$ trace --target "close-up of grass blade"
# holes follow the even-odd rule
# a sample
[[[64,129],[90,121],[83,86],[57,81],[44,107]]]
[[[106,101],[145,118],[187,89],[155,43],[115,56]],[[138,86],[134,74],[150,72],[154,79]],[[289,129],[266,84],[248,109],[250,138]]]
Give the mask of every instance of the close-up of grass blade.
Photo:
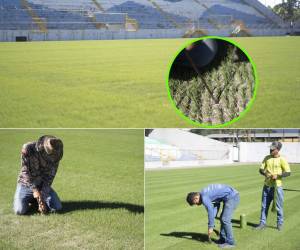
[[[187,117],[193,121],[205,125],[219,125],[227,123],[238,117],[247,107],[254,93],[255,83],[254,70],[250,60],[239,60],[238,53],[243,53],[240,51],[237,53],[238,48],[229,43],[223,43],[226,48],[221,48],[226,54],[217,58],[211,67],[207,67],[201,72],[191,57],[189,52],[185,51],[186,58],[194,72],[189,69],[185,71],[186,67],[180,70],[180,73],[171,72],[169,82],[170,93],[177,108]],[[179,68],[178,67],[170,70],[176,71]],[[189,78],[189,72],[192,72]],[[178,77],[181,74],[185,76]]]

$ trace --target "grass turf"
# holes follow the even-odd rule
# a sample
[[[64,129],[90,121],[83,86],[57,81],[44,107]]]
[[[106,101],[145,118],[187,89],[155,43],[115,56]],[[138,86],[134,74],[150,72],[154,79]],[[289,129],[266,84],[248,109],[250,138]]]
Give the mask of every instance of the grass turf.
[[[24,130],[0,130],[0,138],[1,142],[0,149],[0,192],[0,249],[142,249],[144,245],[144,205],[143,134],[143,130]],[[42,216],[37,213],[26,216],[18,216],[13,214],[12,209],[13,196],[15,191],[17,178],[20,168],[20,149],[24,142],[37,139],[41,134],[54,134],[62,139],[64,143],[64,156],[57,173],[53,186],[62,200],[63,208],[61,213]]]
[[[154,127],[186,127],[191,125],[178,116],[168,99],[165,83],[169,63],[179,49],[188,40],[180,39],[159,39],[155,40],[88,41],[54,42],[0,43],[0,83],[1,87],[0,98],[0,127]],[[248,113],[231,127],[297,127],[300,121],[300,111],[298,107],[300,103],[300,98],[294,94],[300,91],[300,77],[298,67],[300,60],[298,49],[300,42],[300,37],[258,37],[256,38],[234,38],[250,55],[256,64],[259,78],[259,86],[256,100]]]
[[[276,228],[276,215],[269,211],[268,224],[268,228],[261,232],[254,231],[253,228],[259,221],[261,201],[261,194],[263,183],[263,177],[258,174],[259,165],[248,165],[228,167],[189,169],[158,171],[146,171],[145,181],[146,187],[145,236],[145,245],[147,250],[154,249],[219,249],[215,243],[211,245],[207,243],[207,213],[204,207],[189,207],[185,200],[187,192],[197,191],[208,184],[213,183],[223,183],[231,185],[240,192],[241,201],[233,216],[233,230],[237,246],[235,249],[250,250],[254,249],[259,250],[269,249],[282,250],[280,249],[290,250],[299,249],[300,241],[299,237],[300,215],[299,205],[300,191],[299,185],[300,173],[300,164],[295,164],[291,165],[292,175],[284,180],[283,184],[285,189],[291,189],[285,191],[284,213],[285,213],[284,231],[278,232]],[[249,225],[244,229],[239,229],[240,214],[246,214]],[[216,227],[219,231],[220,226],[219,221],[216,219]],[[213,239],[217,239],[217,235],[213,235]]]

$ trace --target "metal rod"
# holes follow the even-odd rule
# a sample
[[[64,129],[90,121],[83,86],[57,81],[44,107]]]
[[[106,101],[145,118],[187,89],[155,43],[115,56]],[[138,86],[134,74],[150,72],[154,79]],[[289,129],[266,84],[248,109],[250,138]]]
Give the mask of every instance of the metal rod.
[[[203,82],[211,97],[217,105],[218,101],[215,97],[214,97],[212,92],[208,85],[207,85],[205,81],[201,75],[201,73],[194,62],[188,51],[185,48],[185,54],[187,58],[191,65],[202,81]]]

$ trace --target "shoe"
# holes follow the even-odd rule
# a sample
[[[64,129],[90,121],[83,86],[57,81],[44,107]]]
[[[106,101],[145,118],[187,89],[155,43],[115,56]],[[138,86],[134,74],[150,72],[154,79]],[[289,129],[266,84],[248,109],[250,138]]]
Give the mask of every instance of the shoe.
[[[266,226],[265,224],[259,224],[258,226],[253,229],[256,230],[263,230],[267,227]]]
[[[218,239],[218,240],[214,242],[219,245],[221,244],[224,244],[225,242],[225,240],[223,239]]]
[[[278,231],[282,231],[283,227],[283,225],[277,225],[277,229]]]
[[[225,243],[217,245],[221,248],[234,248],[235,246],[236,245],[232,245],[227,243]]]

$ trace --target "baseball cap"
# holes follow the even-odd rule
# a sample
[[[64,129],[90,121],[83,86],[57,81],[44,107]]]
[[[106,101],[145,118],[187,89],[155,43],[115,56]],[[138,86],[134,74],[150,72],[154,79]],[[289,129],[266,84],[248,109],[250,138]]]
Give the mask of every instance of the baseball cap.
[[[282,143],[280,142],[274,141],[276,142],[272,142],[271,146],[270,144],[270,149],[272,150],[276,149],[280,150],[282,147]]]
[[[37,152],[38,151],[42,153],[42,157],[46,160],[53,161],[51,162],[56,162],[60,161],[63,155],[63,145],[62,141],[58,138],[54,136],[50,135],[45,135],[41,137],[40,137],[36,143]]]

